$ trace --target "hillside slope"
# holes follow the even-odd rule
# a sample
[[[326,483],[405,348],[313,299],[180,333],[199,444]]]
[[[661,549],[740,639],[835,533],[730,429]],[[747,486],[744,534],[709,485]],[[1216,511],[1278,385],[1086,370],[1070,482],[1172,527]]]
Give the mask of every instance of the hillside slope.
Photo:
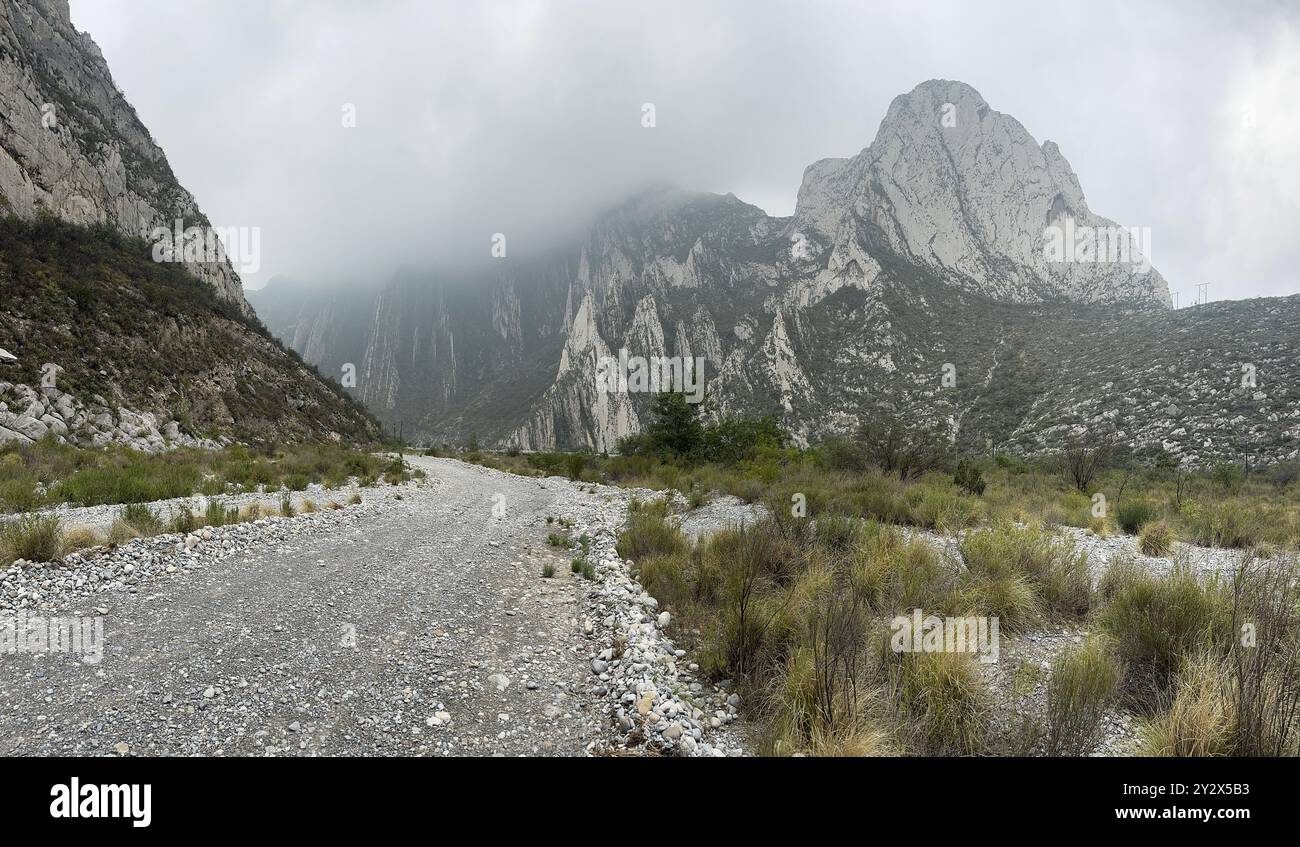
[[[381,437],[379,427],[356,402],[282,347],[258,322],[177,265],[152,262],[149,245],[103,227],[85,228],[46,218],[28,224],[11,217],[0,220],[0,337],[20,359],[0,372],[0,441],[37,439],[49,432],[93,445],[117,442],[148,448],[162,447],[164,440],[180,443],[231,438],[263,442],[341,439],[368,441]]]
[[[8,211],[28,220],[44,209],[63,220],[79,224],[105,223],[128,236],[147,237],[157,226],[172,229],[177,219],[186,227],[210,225],[189,192],[179,184],[165,156],[112,79],[106,61],[88,33],[78,33],[71,23],[67,0],[8,0],[0,6],[0,213]],[[238,277],[227,261],[188,263],[191,271],[215,289],[220,296],[247,311]]]
[[[171,443],[210,443],[232,439],[272,441],[330,438],[368,442],[382,435],[378,423],[357,403],[326,382],[270,336],[245,301],[238,277],[225,255],[189,257],[194,261],[155,261],[153,246],[144,240],[158,227],[212,228],[192,197],[176,180],[163,153],[115,85],[102,55],[89,36],[72,27],[66,0],[6,0],[0,7],[0,346],[18,357],[0,372],[0,441],[28,441],[48,434],[88,444],[122,443],[153,450]]]

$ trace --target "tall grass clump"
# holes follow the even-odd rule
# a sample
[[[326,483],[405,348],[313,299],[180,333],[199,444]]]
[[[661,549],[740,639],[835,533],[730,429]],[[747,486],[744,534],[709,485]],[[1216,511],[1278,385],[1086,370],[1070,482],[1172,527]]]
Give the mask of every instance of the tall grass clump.
[[[959,492],[946,483],[942,485],[924,481],[908,487],[905,497],[909,507],[909,522],[915,525],[945,533],[951,533],[977,525],[982,514],[982,507],[978,498]]]
[[[1095,746],[1105,711],[1115,697],[1123,676],[1122,666],[1105,639],[1091,638],[1081,646],[1067,649],[1055,662],[1047,688],[1047,719],[1046,752],[1052,756],[1084,756]]]
[[[80,469],[58,483],[53,490],[59,500],[87,505],[124,504],[144,503],[187,496],[197,490],[203,482],[199,466],[182,462],[179,457],[172,461],[149,456],[143,456],[109,464]]]
[[[944,559],[932,545],[921,539],[905,540],[901,532],[895,528],[869,523],[864,531],[864,540],[854,552],[848,563],[854,584],[876,613],[886,616],[909,612],[914,609],[942,611],[951,608],[957,577],[956,570],[952,563]]]
[[[164,522],[160,515],[143,503],[131,503],[119,509],[118,520],[130,527],[141,536],[150,536],[159,534],[164,531]]]
[[[1236,754],[1246,756],[1273,756],[1294,755],[1300,752],[1300,649],[1300,563],[1295,558],[1259,560],[1243,557],[1231,581],[1233,638],[1227,660],[1232,679],[1231,693],[1236,716],[1235,739]]]
[[[63,534],[61,524],[57,517],[51,516],[27,515],[4,523],[0,527],[0,561],[7,565],[19,559],[40,563],[52,561],[59,557],[63,549]]]
[[[1211,576],[1203,580],[1192,570],[1179,562],[1168,573],[1154,573],[1142,568],[1130,558],[1115,560],[1102,579],[1101,592],[1105,600],[1097,619],[1101,629],[1112,637],[1118,655],[1136,674],[1131,678],[1152,687],[1142,694],[1150,695],[1167,689],[1187,657],[1227,641],[1232,623],[1231,597],[1224,585]]]
[[[1222,657],[1208,650],[1189,657],[1178,674],[1177,685],[1168,709],[1140,727],[1138,751],[1143,755],[1167,757],[1217,757],[1233,755],[1236,718],[1227,666]]]
[[[1145,524],[1151,521],[1155,513],[1153,505],[1145,500],[1138,499],[1134,500],[1123,500],[1116,509],[1116,522],[1125,533],[1132,535],[1137,534]]]
[[[1139,532],[1138,547],[1143,555],[1153,557],[1163,557],[1169,554],[1173,546],[1173,534],[1168,522],[1161,520],[1146,523]]]
[[[637,561],[649,555],[665,555],[685,550],[689,542],[680,530],[666,520],[666,503],[664,507],[644,506],[630,510],[628,527],[618,535],[617,550],[621,557]]]
[[[901,660],[895,663],[892,674],[896,700],[900,706],[905,726],[904,731],[924,755],[971,755],[979,752],[987,733],[990,704],[988,695],[972,654],[964,652],[919,652],[900,654]]]
[[[1250,506],[1235,499],[1224,498],[1206,503],[1188,503],[1183,510],[1183,517],[1193,541],[1200,546],[1244,549],[1250,547],[1259,539],[1261,531],[1258,520]]]
[[[1040,610],[1065,618],[1080,618],[1090,611],[1095,601],[1086,554],[1076,552],[1072,543],[1038,527],[1005,524],[968,533],[959,544],[967,575],[965,592],[970,596],[985,599],[990,604],[984,611],[1004,617],[1003,625],[1012,629],[1022,629],[1034,622]]]

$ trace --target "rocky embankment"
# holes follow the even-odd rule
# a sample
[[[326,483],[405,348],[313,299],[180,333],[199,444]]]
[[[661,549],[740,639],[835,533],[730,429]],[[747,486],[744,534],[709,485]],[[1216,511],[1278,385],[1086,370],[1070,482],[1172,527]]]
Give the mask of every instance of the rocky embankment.
[[[182,431],[177,420],[162,421],[151,412],[138,413],[126,408],[113,408],[99,395],[92,396],[88,403],[55,387],[33,388],[27,385],[0,381],[0,444],[11,441],[31,443],[47,436],[78,445],[98,447],[119,444],[143,451],[154,452],[177,446],[191,446],[215,449],[222,445],[213,440],[195,437]]]

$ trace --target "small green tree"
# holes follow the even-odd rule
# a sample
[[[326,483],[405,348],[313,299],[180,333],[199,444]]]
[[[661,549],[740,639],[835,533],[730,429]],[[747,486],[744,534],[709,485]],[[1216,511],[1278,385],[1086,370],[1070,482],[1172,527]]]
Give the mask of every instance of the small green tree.
[[[663,392],[655,397],[651,411],[651,422],[645,432],[645,446],[649,452],[665,457],[688,458],[698,454],[703,444],[704,432],[698,416],[698,404],[687,403],[686,394],[678,392]]]
[[[944,465],[944,448],[938,435],[930,428],[916,424],[909,425],[896,415],[880,414],[869,419],[859,430],[858,437],[871,461],[885,472],[895,474],[902,480],[918,476],[927,471]]]
[[[959,460],[954,477],[954,482],[967,493],[977,496],[982,495],[987,487],[979,466],[969,457],[964,457]]]

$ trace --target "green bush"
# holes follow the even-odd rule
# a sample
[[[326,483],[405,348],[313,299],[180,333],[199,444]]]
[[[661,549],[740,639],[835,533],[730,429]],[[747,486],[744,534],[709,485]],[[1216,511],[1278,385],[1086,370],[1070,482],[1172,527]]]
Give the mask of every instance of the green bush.
[[[198,466],[164,461],[151,457],[142,457],[126,463],[85,468],[77,471],[57,485],[54,490],[58,500],[89,505],[141,503],[188,496],[199,488],[202,481]]]
[[[199,526],[198,520],[190,509],[182,507],[174,512],[169,527],[171,532],[188,534],[195,531]]]
[[[1210,468],[1210,477],[1228,493],[1236,494],[1241,488],[1246,478],[1244,469],[1234,463],[1220,461]]]
[[[1193,540],[1197,545],[1209,547],[1247,548],[1256,542],[1260,532],[1257,518],[1248,506],[1234,499],[1224,499],[1206,504],[1191,502],[1183,508],[1183,516]]]
[[[63,540],[62,525],[56,516],[27,515],[5,523],[0,528],[0,560],[7,565],[18,559],[39,563],[54,561],[61,555]]]
[[[131,503],[122,507],[119,511],[118,520],[133,529],[141,536],[150,536],[160,534],[164,529],[164,523],[158,513],[141,503]]]
[[[688,546],[687,539],[678,528],[668,523],[661,513],[644,509],[630,512],[628,527],[619,533],[616,550],[622,558],[638,561],[647,556],[654,555],[666,555],[686,550]]]
[[[1151,520],[1155,511],[1151,503],[1144,500],[1124,500],[1117,509],[1116,518],[1118,524],[1124,532],[1131,535],[1139,532],[1141,528]]]
[[[930,484],[918,483],[907,490],[906,497],[910,512],[910,522],[917,526],[950,532],[973,526],[978,523],[981,513],[979,500]]]
[[[971,495],[978,496],[982,495],[987,487],[981,469],[973,460],[964,457],[959,462],[954,477],[954,483],[966,493]]]
[[[1212,578],[1202,581],[1195,572],[1179,564],[1167,573],[1159,574],[1145,570],[1128,558],[1114,561],[1101,581],[1100,589],[1105,601],[1097,618],[1101,629],[1110,635],[1118,654],[1131,668],[1147,672],[1157,689],[1165,689],[1188,657],[1212,646],[1225,644],[1230,636],[1232,616],[1230,592],[1225,585]]]
[[[822,516],[815,521],[817,541],[832,552],[842,552],[852,549],[858,539],[861,523],[860,519],[837,513],[833,513]]]
[[[580,453],[571,453],[566,455],[566,467],[568,479],[576,481],[580,480],[586,465],[586,457]]]
[[[42,503],[42,498],[36,493],[36,480],[32,477],[25,474],[14,478],[4,479],[0,478],[0,511],[22,512],[36,510]]]
[[[845,437],[836,437],[823,442],[817,448],[822,464],[829,470],[854,472],[855,473],[865,471],[869,464],[865,449],[859,444]]]
[[[238,521],[238,509],[227,510],[219,500],[209,499],[206,504],[203,521],[206,526],[221,526]]]

